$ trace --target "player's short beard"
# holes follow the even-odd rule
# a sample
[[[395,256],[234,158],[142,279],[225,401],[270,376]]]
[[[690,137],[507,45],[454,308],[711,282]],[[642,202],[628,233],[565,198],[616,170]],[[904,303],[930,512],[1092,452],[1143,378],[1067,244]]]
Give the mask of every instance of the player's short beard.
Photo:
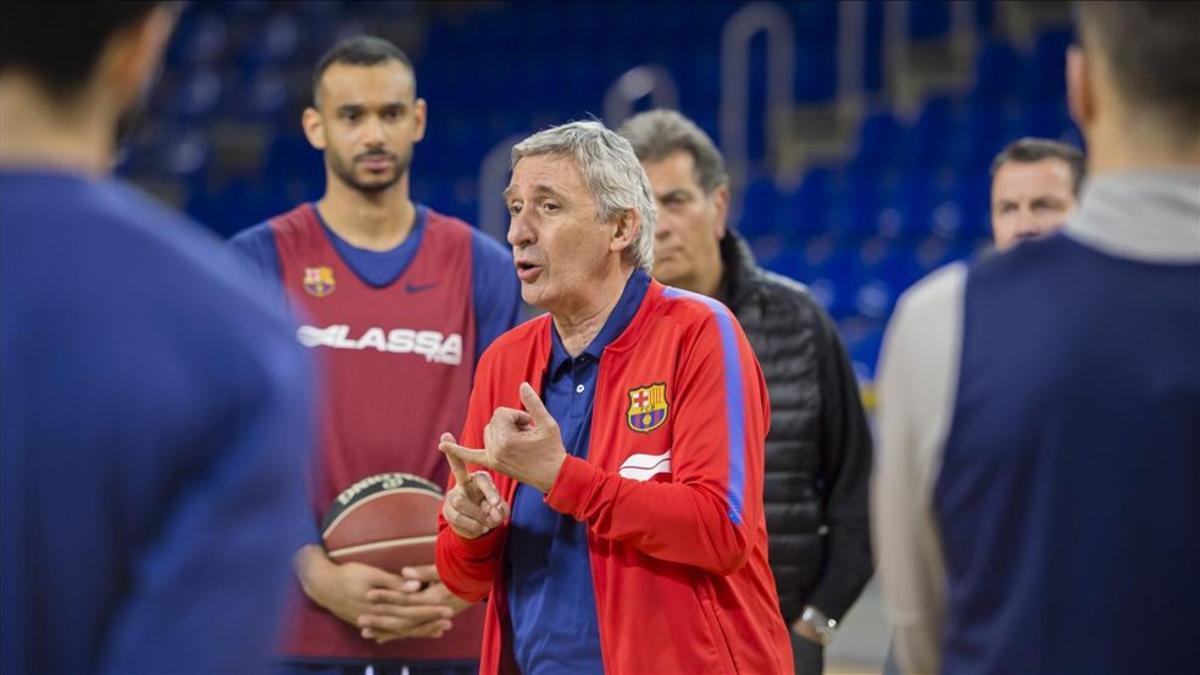
[[[339,154],[331,149],[326,154],[329,165],[336,176],[346,185],[362,193],[373,194],[388,190],[407,174],[412,158],[412,148],[404,155],[398,155],[384,151],[368,151],[355,156],[348,165]],[[394,172],[390,180],[376,183],[365,183],[357,179],[354,172],[354,166],[359,160],[370,157],[391,157],[394,161]]]

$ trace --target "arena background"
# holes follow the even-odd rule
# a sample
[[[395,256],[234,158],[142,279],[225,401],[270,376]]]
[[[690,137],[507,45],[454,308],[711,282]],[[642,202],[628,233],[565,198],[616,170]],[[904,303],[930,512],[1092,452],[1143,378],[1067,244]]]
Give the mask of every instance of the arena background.
[[[1082,144],[1066,113],[1063,56],[1072,38],[1066,2],[826,1],[797,2],[197,2],[187,4],[145,122],[121,154],[118,171],[225,237],[322,193],[323,161],[300,134],[299,113],[311,100],[311,69],[322,53],[341,37],[365,33],[389,38],[410,54],[417,72],[418,94],[429,102],[428,136],[415,150],[412,185],[414,199],[502,237],[508,221],[499,195],[507,181],[508,152],[514,141],[549,125],[593,116],[614,127],[632,113],[654,107],[676,107],[710,133],[726,155],[736,191],[731,221],[750,240],[762,265],[806,283],[835,317],[868,401],[882,330],[899,293],[920,277],[946,262],[972,256],[989,243],[988,167],[1002,145],[1027,134]],[[887,642],[876,586],[870,585],[829,652],[830,672],[879,672]]]

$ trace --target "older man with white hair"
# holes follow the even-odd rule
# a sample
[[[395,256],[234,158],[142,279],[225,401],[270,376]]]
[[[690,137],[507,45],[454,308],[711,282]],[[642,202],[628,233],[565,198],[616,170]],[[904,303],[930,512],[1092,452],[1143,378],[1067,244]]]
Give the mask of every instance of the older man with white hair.
[[[767,395],[760,368],[738,322],[724,305],[705,297],[663,286],[650,278],[655,212],[648,180],[629,143],[597,122],[576,122],[538,133],[513,148],[513,176],[504,196],[512,217],[508,235],[526,301],[549,312],[501,336],[480,360],[461,442],[446,433],[440,446],[454,469],[437,543],[437,564],[443,583],[458,596],[473,601],[488,597],[482,672],[792,672],[790,641],[773,591],[762,502],[763,445],[769,422]]]

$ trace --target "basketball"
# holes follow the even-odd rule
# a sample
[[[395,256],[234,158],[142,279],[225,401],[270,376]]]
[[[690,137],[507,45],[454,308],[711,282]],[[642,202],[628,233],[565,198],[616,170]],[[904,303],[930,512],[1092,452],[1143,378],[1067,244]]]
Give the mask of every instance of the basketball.
[[[322,538],[330,559],[338,563],[359,562],[397,574],[406,566],[433,564],[438,515],[444,494],[436,484],[414,475],[403,473],[384,473],[364,478],[343,491],[334,501],[327,513],[322,528]]]

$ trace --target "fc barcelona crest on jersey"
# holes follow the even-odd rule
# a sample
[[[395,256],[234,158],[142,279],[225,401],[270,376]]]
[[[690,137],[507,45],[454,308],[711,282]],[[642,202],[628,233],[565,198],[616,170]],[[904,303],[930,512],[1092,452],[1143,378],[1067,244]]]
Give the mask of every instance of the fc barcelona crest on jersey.
[[[631,429],[638,432],[647,433],[659,427],[666,421],[668,414],[668,404],[665,384],[655,384],[645,387],[637,387],[628,391],[630,403],[627,415],[628,424]]]
[[[318,297],[324,297],[332,293],[335,288],[335,282],[332,268],[325,266],[317,267],[306,267],[304,274],[304,288],[311,295]]]

